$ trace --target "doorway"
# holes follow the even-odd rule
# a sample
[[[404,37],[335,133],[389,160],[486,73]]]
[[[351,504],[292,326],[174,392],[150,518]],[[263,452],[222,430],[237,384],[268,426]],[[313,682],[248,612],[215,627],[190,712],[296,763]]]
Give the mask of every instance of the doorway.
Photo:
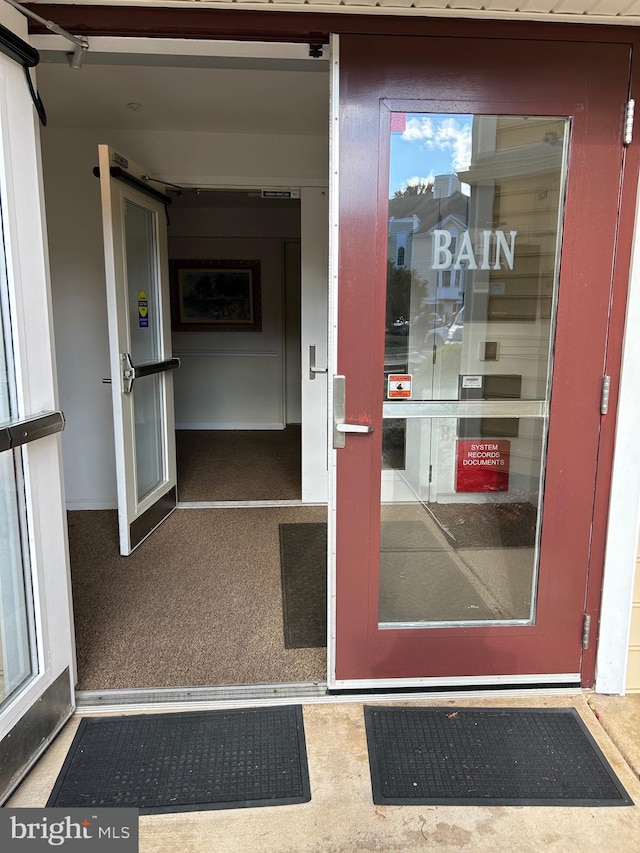
[[[327,62],[315,66],[297,49],[298,57],[287,61],[252,57],[244,70],[216,58],[203,69],[147,64],[143,58],[121,60],[115,72],[140,109],[127,108],[125,127],[114,126],[113,101],[92,113],[95,127],[73,128],[84,114],[82,98],[100,90],[99,75],[113,75],[113,57],[103,66],[87,67],[90,79],[66,78],[67,68],[56,63],[43,67],[41,90],[49,101],[50,125],[43,140],[61,390],[68,425],[66,463],[68,506],[81,690],[324,681],[326,653],[323,645],[287,648],[283,643],[280,543],[280,525],[303,523],[323,524],[326,517],[326,374],[327,218],[326,112],[328,101]],[[175,379],[179,508],[130,558],[119,558],[114,543],[114,474],[108,378],[103,258],[97,182],[92,176],[97,144],[107,139],[148,166],[150,181],[171,193],[168,234],[170,260],[217,268],[225,261],[259,261],[261,328],[250,331],[173,329],[173,350],[182,363]],[[199,92],[218,91],[228,115],[211,107],[205,122],[201,102],[194,102],[195,127],[171,118],[147,116],[136,126],[141,114],[155,109],[145,96],[158,89],[158,74],[166,76],[164,90],[182,98],[185,89],[175,81],[186,73]],[[68,211],[69,181],[77,188],[78,231],[72,236],[69,220],[59,229],[56,211]],[[225,98],[223,81],[248,93],[243,103],[254,108],[250,119]],[[72,246],[79,248],[86,277],[82,285],[65,257]],[[289,106],[267,109],[260,97],[285,101]],[[80,370],[72,355],[81,350],[88,356]],[[313,373],[309,359],[312,345],[316,357]],[[81,431],[100,412],[99,423]],[[66,179],[60,180],[61,157]]]
[[[198,189],[172,190],[167,235],[172,306],[173,354],[182,363],[174,377],[178,500],[180,504],[233,502],[298,501],[302,500],[301,281],[301,193],[295,190],[290,198],[269,198],[258,188],[243,190],[206,190]],[[207,306],[207,296],[193,305],[190,316],[179,316],[186,308],[180,286],[214,290],[216,281],[235,275],[243,287],[245,277],[251,277],[257,304],[232,306],[235,313],[246,311],[247,317],[230,317],[227,304],[214,307],[214,316],[197,316],[200,305]]]

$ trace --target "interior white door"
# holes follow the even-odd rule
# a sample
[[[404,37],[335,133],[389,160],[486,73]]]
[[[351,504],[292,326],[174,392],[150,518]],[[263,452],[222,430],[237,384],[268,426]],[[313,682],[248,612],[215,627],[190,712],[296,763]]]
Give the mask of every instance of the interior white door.
[[[171,333],[167,246],[166,209],[164,197],[141,179],[144,171],[131,161],[106,145],[99,145],[99,162],[102,208],[117,478],[120,554],[127,556],[176,508],[177,496],[173,386],[172,371],[180,362],[171,356]]]
[[[74,711],[75,664],[60,438],[64,420],[58,409],[53,351],[52,322],[43,209],[37,120],[21,64],[1,52],[0,65],[0,803],[4,801]],[[27,37],[25,19],[2,3],[0,22],[23,40]],[[20,52],[38,59],[24,40]]]

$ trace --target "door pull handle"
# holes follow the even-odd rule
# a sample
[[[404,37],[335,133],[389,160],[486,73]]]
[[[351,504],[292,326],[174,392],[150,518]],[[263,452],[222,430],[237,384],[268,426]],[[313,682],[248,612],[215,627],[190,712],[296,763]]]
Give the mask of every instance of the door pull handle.
[[[345,377],[341,375],[333,377],[333,413],[334,417],[333,436],[333,447],[336,449],[344,448],[346,441],[346,434],[371,434],[374,430],[373,425],[367,424],[351,423],[345,422]]]
[[[373,432],[375,428],[371,425],[348,423],[338,423],[335,428],[338,433],[353,433],[368,434]]]
[[[309,379],[314,380],[317,374],[325,374],[328,372],[328,368],[324,368],[316,367],[316,346],[312,344],[309,348]]]
[[[122,378],[122,389],[124,393],[131,394],[135,379],[173,370],[180,367],[180,358],[171,358],[160,362],[156,362],[134,366],[129,353],[123,353],[121,356]]]

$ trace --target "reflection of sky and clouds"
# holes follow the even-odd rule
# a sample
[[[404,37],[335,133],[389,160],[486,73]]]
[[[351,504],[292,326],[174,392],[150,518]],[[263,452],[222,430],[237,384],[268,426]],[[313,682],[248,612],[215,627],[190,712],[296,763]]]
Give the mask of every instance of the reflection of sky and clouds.
[[[398,190],[404,190],[410,185],[431,180],[437,175],[451,174],[468,169],[471,160],[473,115],[429,114],[412,113],[406,115],[406,125],[404,130],[391,133],[390,197]],[[463,184],[463,191],[468,195],[469,189]]]

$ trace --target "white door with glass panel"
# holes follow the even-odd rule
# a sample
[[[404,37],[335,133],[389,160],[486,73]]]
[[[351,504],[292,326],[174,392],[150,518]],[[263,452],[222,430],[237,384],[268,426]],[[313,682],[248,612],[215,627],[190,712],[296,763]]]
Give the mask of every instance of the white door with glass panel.
[[[74,711],[75,669],[70,584],[66,539],[66,516],[63,494],[60,436],[65,421],[58,407],[54,368],[52,322],[41,189],[39,140],[33,106],[25,81],[23,66],[0,52],[0,296],[0,803],[3,803]],[[16,34],[21,54],[35,64],[38,54],[25,42],[26,22],[10,8],[0,8],[0,22]]]
[[[177,501],[172,369],[179,367],[179,360],[171,358],[171,330],[169,297],[165,197],[141,180],[142,170],[106,145],[99,145],[99,163],[103,224],[117,476],[120,553],[128,556],[175,508]]]

